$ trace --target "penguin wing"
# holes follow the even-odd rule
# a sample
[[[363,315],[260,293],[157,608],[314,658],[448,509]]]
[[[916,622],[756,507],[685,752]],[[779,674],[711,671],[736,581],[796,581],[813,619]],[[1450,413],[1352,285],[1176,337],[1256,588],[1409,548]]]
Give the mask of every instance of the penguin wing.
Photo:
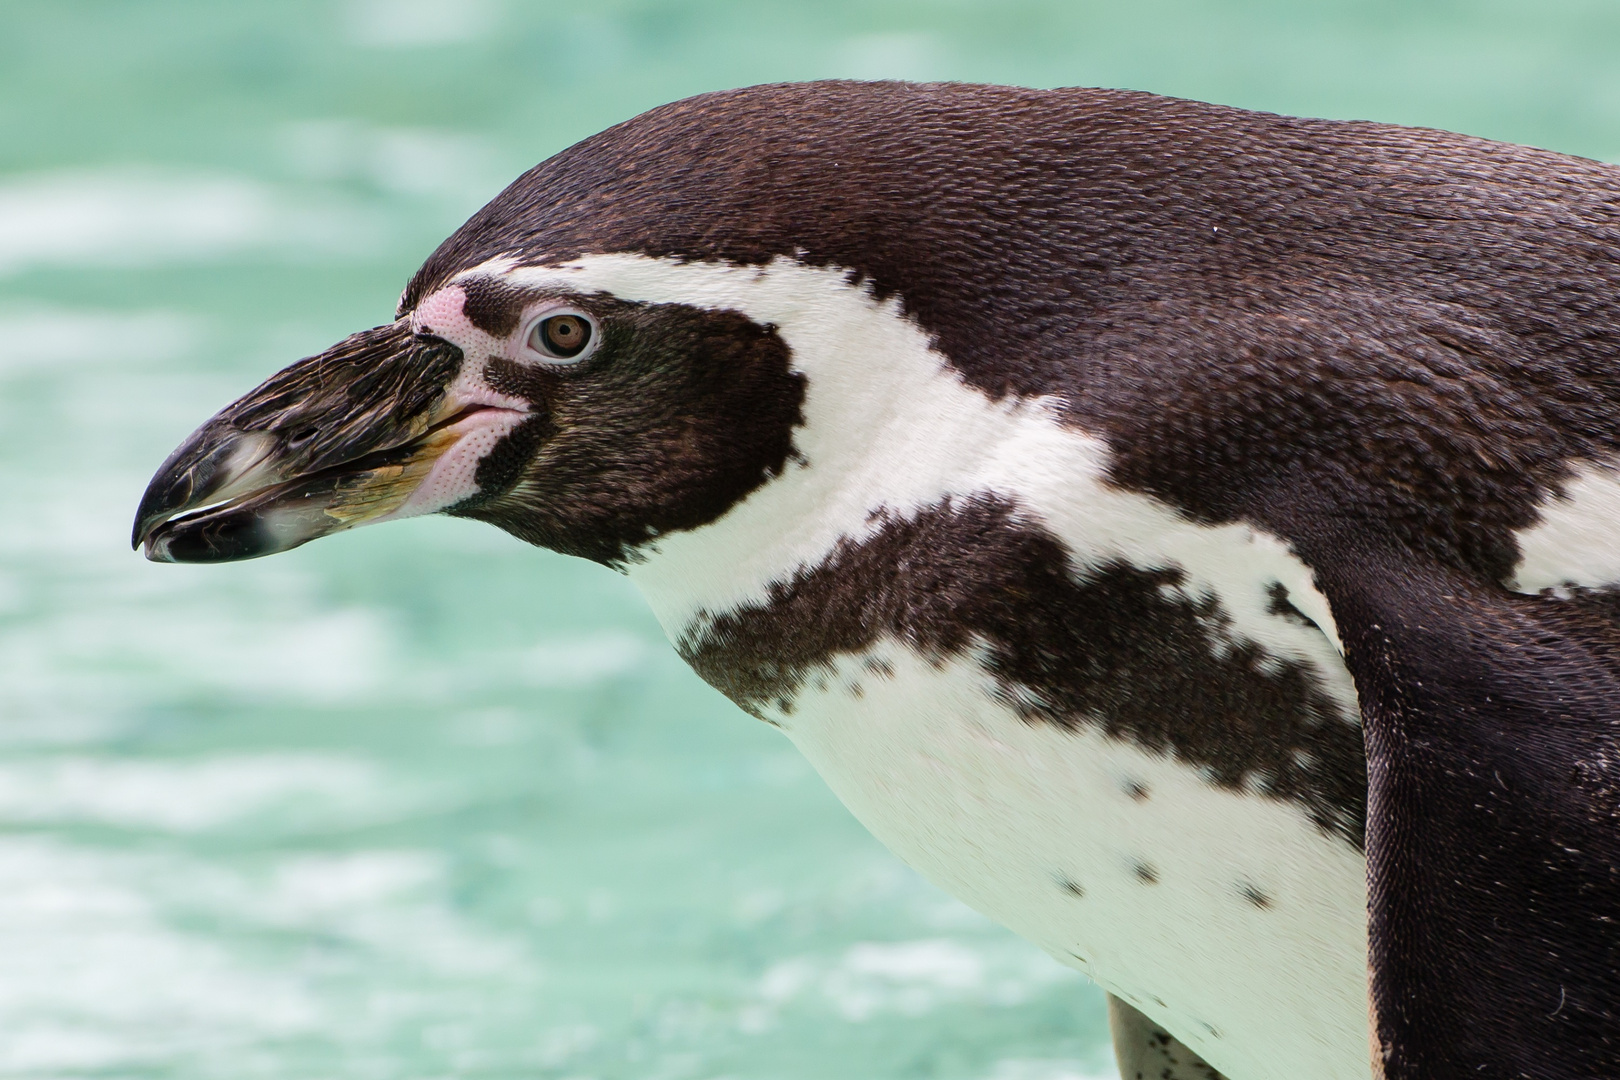
[[[1375,1062],[1388,1078],[1620,1076],[1620,637],[1613,594],[1591,593],[1571,599],[1516,594],[1364,537],[1318,538],[1317,578],[1332,607],[1361,703],[1369,769],[1370,970]]]
[[[1620,588],[1577,590],[1569,597],[1512,592],[1526,526],[1555,524],[1578,462],[1614,460],[1620,445],[1620,382],[1607,355],[1549,355],[1455,306],[1429,300],[1407,274],[1407,293],[1349,287],[1315,291],[1302,279],[1266,295],[1255,285],[1241,302],[1162,298],[1102,314],[1085,375],[1102,390],[1075,389],[1076,411],[1092,397],[1107,401],[1098,426],[1111,425],[1114,482],[1167,500],[1198,521],[1250,520],[1286,540],[1311,569],[1333,615],[1361,708],[1367,761],[1371,1001],[1379,1059],[1388,1078],[1620,1076]],[[1620,565],[1620,502],[1596,499],[1583,557],[1593,568]],[[1485,291],[1478,304],[1518,311],[1514,295]],[[1558,569],[1538,566],[1532,585]]]

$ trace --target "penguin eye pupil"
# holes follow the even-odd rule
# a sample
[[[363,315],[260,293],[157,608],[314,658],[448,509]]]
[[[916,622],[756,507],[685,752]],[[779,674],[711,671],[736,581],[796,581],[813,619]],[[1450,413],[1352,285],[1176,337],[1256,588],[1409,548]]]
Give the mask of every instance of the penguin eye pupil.
[[[590,342],[592,334],[591,324],[583,317],[575,314],[559,314],[545,319],[538,323],[531,335],[530,345],[543,355],[555,359],[568,359],[578,356]]]
[[[581,322],[572,316],[560,316],[545,321],[548,343],[561,351],[576,348],[582,341],[586,333]]]

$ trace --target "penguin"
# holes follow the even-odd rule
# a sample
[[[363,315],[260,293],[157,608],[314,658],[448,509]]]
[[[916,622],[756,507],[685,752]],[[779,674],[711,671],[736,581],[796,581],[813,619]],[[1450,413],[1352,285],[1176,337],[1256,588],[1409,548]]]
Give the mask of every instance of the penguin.
[[[866,828],[932,881],[1090,976],[1110,994],[1117,1053],[1127,1076],[1245,1080],[1620,1076],[1620,170],[1597,162],[1439,131],[1281,116],[1127,91],[824,81],[709,93],[651,110],[561,152],[520,177],[432,252],[403,291],[394,319],[293,364],[204,423],[157,471],[139,506],[133,541],[158,562],[219,562],[268,555],[353,526],[437,512],[489,522],[527,542],[610,566],[636,582],[682,658],[744,710],[790,738]]]

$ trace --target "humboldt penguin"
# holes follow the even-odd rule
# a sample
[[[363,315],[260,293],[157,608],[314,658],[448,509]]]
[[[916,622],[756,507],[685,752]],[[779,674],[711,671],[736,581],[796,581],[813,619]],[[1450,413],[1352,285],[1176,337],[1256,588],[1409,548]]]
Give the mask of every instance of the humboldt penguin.
[[[488,521],[521,539],[627,573],[695,672],[793,741],[869,830],[930,880],[1089,975],[1112,995],[1119,1057],[1129,1075],[1269,1080],[1564,1078],[1620,1076],[1620,169],[1593,161],[1430,130],[1287,117],[1121,91],[822,81],[707,94],[652,110],[562,151],[519,178],[434,251],[403,291],[394,319],[290,366],[209,420],[162,465],[140,504],[134,538],[155,561],[208,562],[260,557],[356,525],[437,512]]]

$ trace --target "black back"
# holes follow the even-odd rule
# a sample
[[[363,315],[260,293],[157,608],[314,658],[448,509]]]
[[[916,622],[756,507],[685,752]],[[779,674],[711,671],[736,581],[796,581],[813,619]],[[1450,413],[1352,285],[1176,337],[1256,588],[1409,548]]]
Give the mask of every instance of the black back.
[[[525,174],[439,247],[406,289],[404,308],[455,272],[502,253],[540,264],[596,251],[760,263],[782,254],[853,269],[882,294],[896,293],[964,376],[993,394],[1064,394],[1079,423],[1113,438],[1120,482],[1158,495],[1205,521],[1256,518],[1253,484],[1288,472],[1295,461],[1334,458],[1348,499],[1408,543],[1499,581],[1517,557],[1507,533],[1534,521],[1533,506],[1564,474],[1566,460],[1620,451],[1620,374],[1612,360],[1620,348],[1620,171],[1596,162],[1434,131],[1275,116],[1130,92],[907,84],[813,83],[714,93],[658,108],[575,145]]]

